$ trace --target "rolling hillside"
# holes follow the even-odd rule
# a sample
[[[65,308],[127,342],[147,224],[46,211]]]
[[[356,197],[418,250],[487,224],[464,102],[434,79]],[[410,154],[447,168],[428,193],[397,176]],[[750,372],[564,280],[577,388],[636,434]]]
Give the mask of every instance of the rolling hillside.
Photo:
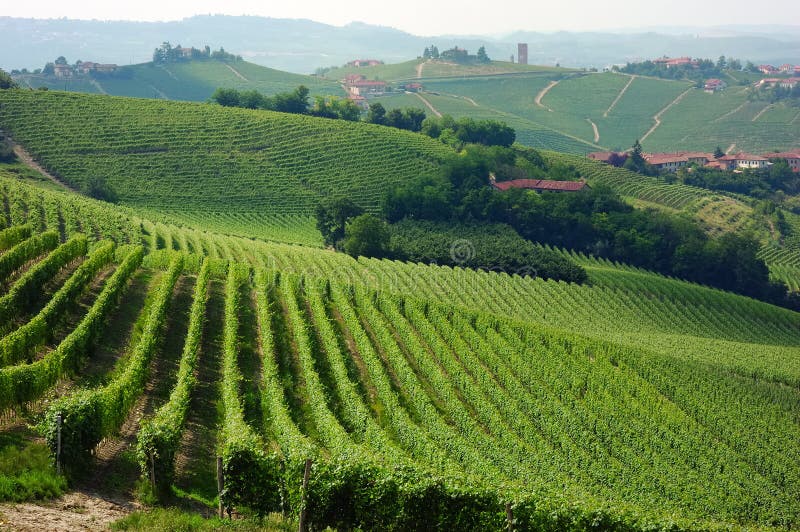
[[[269,218],[291,216],[305,226],[321,196],[349,196],[369,209],[376,210],[388,185],[435,171],[440,160],[453,151],[439,142],[424,136],[387,127],[263,111],[223,108],[218,106],[49,92],[5,91],[0,94],[0,124],[42,164],[70,186],[79,189],[92,175],[105,178],[124,205],[145,210],[185,223],[201,223],[230,234],[278,238],[272,231],[258,229],[284,223]]]
[[[155,65],[148,63],[122,67],[122,71],[118,75],[99,77],[83,76],[68,80],[60,80],[50,76],[32,75],[20,75],[14,77],[21,86],[35,88],[44,87],[53,90],[135,97],[190,101],[206,101],[218,87],[235,88],[239,90],[256,90],[268,95],[293,90],[301,84],[307,86],[313,94],[327,94],[342,95],[342,91],[338,84],[314,77],[280,71],[243,61],[229,63],[211,60]]]
[[[638,137],[647,151],[712,150],[718,145],[724,150],[763,152],[800,147],[800,108],[781,103],[771,105],[767,102],[748,102],[748,86],[733,84],[721,93],[708,94],[686,82],[674,81],[612,73],[594,74],[537,73],[517,76],[496,76],[422,80],[426,91],[471,100],[474,109],[465,108],[458,114],[501,112],[508,114],[510,124],[518,117],[580,140],[612,149],[627,149]],[[574,146],[569,151],[573,153],[587,153]],[[520,142],[533,145],[530,140],[522,136]]]
[[[1,224],[29,224],[34,233],[47,230],[75,250],[28,245],[24,233],[0,239],[10,250],[0,254],[0,263],[23,270],[6,278],[10,295],[59,273],[60,280],[41,285],[52,302],[71,299],[87,282],[94,286],[78,309],[61,305],[25,307],[17,296],[2,298],[0,308],[18,308],[11,335],[1,338],[0,397],[13,412],[63,380],[47,418],[64,415],[63,462],[74,468],[93,446],[111,464],[125,460],[118,443],[127,437],[137,449],[145,471],[155,468],[159,485],[173,484],[189,496],[214,504],[213,444],[222,449],[226,482],[225,504],[276,509],[277,499],[251,497],[285,481],[287,510],[296,516],[303,460],[312,458],[309,517],[317,525],[381,527],[399,523],[499,530],[505,527],[507,501],[518,528],[587,526],[590,520],[633,530],[669,525],[681,529],[763,525],[794,526],[800,517],[796,498],[800,433],[793,414],[799,407],[800,315],[755,301],[606,262],[577,256],[590,273],[591,285],[583,286],[482,272],[351,257],[306,247],[264,243],[151,221],[118,207],[25,183],[0,166]],[[122,332],[140,323],[144,331],[127,345],[98,323],[104,320]],[[36,320],[67,327],[55,337],[33,332]],[[88,249],[75,242],[81,231],[97,242]],[[84,346],[103,345],[94,358],[83,358]],[[208,447],[190,444],[199,433],[209,440]],[[171,342],[147,340],[160,329]],[[117,241],[119,250],[110,254],[104,239]],[[195,381],[187,377],[197,367],[207,367]],[[135,483],[135,474],[115,479],[123,483]],[[142,421],[133,405],[146,404]],[[82,408],[103,404],[88,417]],[[39,353],[25,363],[25,353]]]
[[[374,212],[390,186],[421,174],[436,172],[439,162],[453,151],[438,142],[424,136],[385,127],[309,117],[195,104],[125,99],[51,92],[5,91],[0,94],[0,127],[10,132],[41,164],[77,190],[92,176],[105,177],[124,204],[154,222],[179,224],[230,235],[320,246],[321,238],[314,226],[313,209],[323,195],[347,195]],[[752,207],[742,201],[690,186],[674,185],[597,163],[580,156],[548,151],[546,157],[576,167],[589,182],[607,184],[637,205],[684,212],[698,220],[711,235],[739,229],[755,230],[764,244],[763,254],[777,278],[790,281],[800,258],[800,247],[773,240],[766,221],[754,216]],[[477,108],[476,117],[506,120],[517,128],[520,139],[545,150],[575,151],[593,146],[509,114],[474,105],[467,99],[428,93],[422,96],[432,105],[460,117]],[[403,107],[422,100],[415,94],[383,99],[390,108],[393,101]],[[620,98],[614,107],[629,105]],[[168,112],[169,123],[161,119]]]
[[[525,65],[501,61],[492,61],[487,64],[463,65],[445,61],[416,59],[400,63],[386,64],[364,67],[352,67],[346,66],[328,69],[323,76],[331,81],[340,81],[350,74],[358,74],[363,75],[369,79],[379,79],[387,81],[405,81],[413,79],[428,78],[466,77],[531,73],[545,73],[553,75],[572,72],[572,69],[533,65]]]

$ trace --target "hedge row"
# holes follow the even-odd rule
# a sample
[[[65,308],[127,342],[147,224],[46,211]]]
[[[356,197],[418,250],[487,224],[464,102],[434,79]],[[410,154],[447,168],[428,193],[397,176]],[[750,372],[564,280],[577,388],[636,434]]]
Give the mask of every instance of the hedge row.
[[[116,305],[130,278],[141,263],[143,250],[140,246],[131,251],[107,282],[92,306],[77,327],[51,352],[41,359],[33,363],[10,366],[0,369],[0,410],[25,403],[37,399],[63,376],[65,372],[77,370],[80,361],[94,345],[103,330],[105,318],[110,310]],[[103,249],[104,244],[98,249]]]
[[[45,307],[27,323],[0,339],[0,366],[13,364],[30,357],[34,352],[36,347],[44,343],[51,337],[54,325],[61,319],[68,305],[80,294],[96,275],[98,271],[112,261],[114,253],[114,243],[109,241],[104,243],[94,250],[88,258],[76,270],[60,289],[55,293]]]
[[[0,326],[4,325],[16,315],[31,309],[31,303],[36,300],[41,291],[42,285],[50,279],[71,261],[87,253],[87,238],[83,235],[76,235],[67,242],[60,246],[43,260],[33,266],[12,285],[7,294],[0,299]]]
[[[4,280],[13,272],[19,268],[28,261],[42,254],[55,248],[59,242],[59,234],[55,231],[49,231],[29,238],[16,245],[0,256],[0,280]]]
[[[229,268],[226,282],[223,351],[222,383],[223,424],[220,436],[220,454],[223,460],[225,488],[221,496],[222,502],[228,509],[237,506],[246,506],[262,514],[280,510],[281,500],[279,486],[281,471],[281,460],[276,453],[267,453],[264,441],[246,422],[239,392],[242,376],[238,366],[238,343],[240,299],[240,287],[249,280],[250,266],[232,263]]]
[[[185,423],[192,393],[197,380],[195,374],[197,367],[206,309],[207,298],[211,269],[210,259],[206,258],[203,262],[197,278],[186,338],[181,358],[175,385],[167,402],[157,410],[153,417],[143,422],[137,436],[137,458],[142,469],[143,474],[147,475],[152,466],[158,491],[162,492],[168,489],[174,475],[174,460]]]
[[[147,380],[150,363],[160,342],[174,287],[182,271],[183,255],[176,254],[160,285],[155,290],[152,302],[147,311],[147,316],[140,338],[119,374],[108,385],[97,388],[80,390],[56,402],[48,409],[44,423],[45,438],[54,454],[57,447],[57,418],[60,413],[64,417],[61,434],[62,450],[62,462],[70,469],[81,463],[89,456],[92,449],[104,438],[112,434],[122,425],[135,401],[143,390]]]
[[[16,225],[0,231],[0,251],[3,251],[30,237],[32,230],[31,225]]]

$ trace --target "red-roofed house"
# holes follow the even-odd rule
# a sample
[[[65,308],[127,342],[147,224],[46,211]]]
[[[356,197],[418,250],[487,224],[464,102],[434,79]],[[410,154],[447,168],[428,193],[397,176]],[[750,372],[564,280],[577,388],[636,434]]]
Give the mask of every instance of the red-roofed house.
[[[729,170],[738,169],[755,169],[766,168],[771,164],[767,158],[756,155],[745,153],[739,153],[734,155],[726,155],[718,159],[718,161],[726,164]]]
[[[587,157],[593,160],[616,166],[621,166],[627,159],[629,155],[625,152],[619,152],[607,151],[605,152],[594,152],[587,154]]]
[[[664,170],[674,172],[683,167],[687,166],[690,160],[685,155],[678,153],[655,153],[653,154],[644,154],[644,157],[647,162],[660,170]]]
[[[423,89],[423,85],[421,83],[417,82],[413,82],[411,83],[406,83],[402,88],[407,91],[412,92],[418,92],[422,90]]]
[[[791,169],[795,172],[800,172],[800,149],[795,151],[774,153],[766,154],[766,158],[767,157],[772,160],[781,159],[785,159],[788,163]]]
[[[789,64],[784,64],[779,67],[780,72],[789,73],[794,72],[795,68],[793,65]]]
[[[721,79],[712,78],[705,81],[704,88],[705,92],[712,93],[723,90],[727,87],[727,83]]]
[[[758,68],[762,73],[767,74],[773,74],[778,73],[778,69],[771,65],[760,65]]]
[[[575,192],[587,189],[589,186],[584,180],[578,181],[560,181],[532,179],[519,179],[500,182],[496,182],[493,178],[489,178],[493,187],[501,191],[505,191],[513,188],[533,190],[539,192],[547,191],[566,192]]]
[[[347,63],[347,66],[352,67],[358,67],[375,66],[383,64],[383,61],[378,60],[374,59],[357,59]]]
[[[344,78],[343,82],[346,84],[354,83],[359,81],[366,80],[366,76],[359,74],[349,74]]]
[[[387,87],[387,83],[384,81],[370,80],[361,80],[348,84],[347,88],[352,94],[362,96],[385,94]]]
[[[783,88],[787,88],[792,89],[797,86],[800,82],[800,77],[791,77],[786,79],[779,82],[779,86]]]
[[[690,65],[695,66],[697,65],[697,61],[693,60],[689,57],[672,58],[664,57],[662,58],[655,59],[651,62],[659,64],[664,64],[667,68]]]
[[[764,78],[759,81],[756,85],[758,87],[762,87],[767,85],[771,86],[775,86],[784,80],[780,78]]]
[[[54,76],[61,78],[68,78],[73,76],[73,67],[69,65],[61,64],[55,64],[53,68],[54,68]]]

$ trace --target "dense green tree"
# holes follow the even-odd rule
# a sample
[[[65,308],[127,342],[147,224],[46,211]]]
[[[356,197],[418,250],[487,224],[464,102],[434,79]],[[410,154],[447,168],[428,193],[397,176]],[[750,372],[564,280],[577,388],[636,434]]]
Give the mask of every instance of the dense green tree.
[[[82,193],[92,198],[112,203],[116,203],[118,200],[117,194],[108,183],[105,178],[98,176],[90,176],[83,185],[81,189]]]
[[[0,70],[0,90],[5,89],[16,88],[17,86],[16,82],[15,82],[10,75],[1,69]]]
[[[322,201],[318,204],[315,210],[316,218],[316,225],[321,234],[326,245],[336,245],[340,240],[344,238],[346,222],[350,219],[364,213],[363,209],[348,198],[330,198]]]
[[[371,214],[363,214],[352,219],[346,223],[343,248],[346,253],[354,257],[362,256],[382,258],[388,256],[390,244],[390,235],[388,224],[383,220]]]
[[[240,95],[239,91],[232,89],[219,88],[211,95],[211,100],[223,106],[230,107],[236,107],[240,106]]]
[[[367,122],[375,124],[385,125],[386,111],[383,105],[378,102],[370,104],[368,112],[366,119]]]
[[[714,151],[713,156],[714,154],[714,158],[718,159],[724,156],[725,154],[722,150],[720,146],[717,146]]]
[[[482,46],[478,49],[477,56],[477,60],[482,63],[489,63],[490,59],[487,54],[484,46]]]

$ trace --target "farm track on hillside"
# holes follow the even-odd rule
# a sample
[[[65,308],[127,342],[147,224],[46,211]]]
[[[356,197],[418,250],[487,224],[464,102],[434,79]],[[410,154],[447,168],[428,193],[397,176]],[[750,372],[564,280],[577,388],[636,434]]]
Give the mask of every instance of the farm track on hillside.
[[[6,136],[12,142],[13,150],[21,162],[30,168],[53,182],[62,188],[71,191],[75,192],[71,187],[57,178],[56,176],[49,172],[36,162],[30,154],[19,144],[13,141],[13,138]]]
[[[442,117],[442,113],[441,113],[424,97],[419,93],[415,93],[418,98],[426,105],[431,112],[435,115],[440,118]]]
[[[230,64],[226,63],[225,62],[225,66],[235,75],[240,79],[245,82],[249,82],[249,79],[248,79],[232,66]]]
[[[660,119],[663,114],[675,105],[679,103],[683,98],[693,90],[691,87],[678,96],[671,102],[665,107],[653,116],[655,123],[645,134],[640,140],[641,143],[648,137],[662,124]]]
[[[636,75],[631,75],[629,80],[625,86],[621,89],[619,93],[609,106],[607,110],[603,113],[603,117],[608,117],[609,114],[614,108],[633,82],[637,77]],[[596,138],[595,142],[599,141]]]
[[[747,102],[743,102],[742,104],[732,110],[727,112],[719,117],[713,120],[713,124],[714,123],[718,122],[730,116],[735,114],[745,107],[747,104]]]
[[[591,126],[593,130],[594,138],[594,143],[598,143],[600,139],[600,134],[597,126],[590,118],[586,118],[587,121]]]
[[[769,104],[762,109],[753,117],[751,121],[755,122],[769,110],[774,107],[774,104]]]
[[[535,100],[536,105],[549,111],[549,112],[553,112],[553,110],[542,103],[543,97],[553,88],[560,82],[558,81],[551,81],[547,86],[540,90],[536,96],[534,102]]]

